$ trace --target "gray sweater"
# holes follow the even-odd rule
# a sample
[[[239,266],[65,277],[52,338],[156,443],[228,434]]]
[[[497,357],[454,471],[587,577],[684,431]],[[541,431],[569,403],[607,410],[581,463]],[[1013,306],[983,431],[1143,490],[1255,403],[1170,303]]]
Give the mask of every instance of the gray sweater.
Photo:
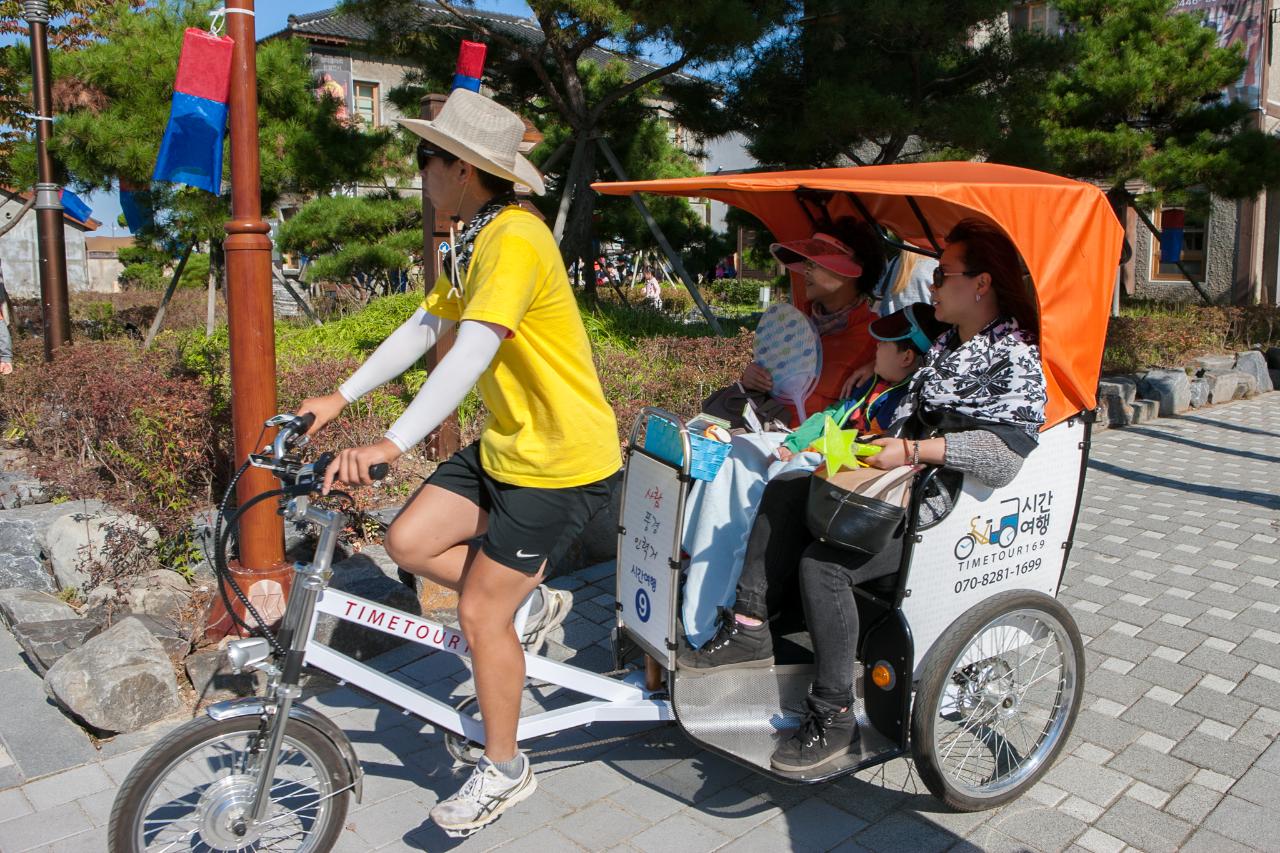
[[[12,362],[13,357],[11,335],[7,323],[0,319],[0,362]]]
[[[986,485],[997,488],[1007,485],[1013,481],[1025,460],[1011,449],[994,433],[980,429],[961,431],[947,434],[944,467],[975,478]],[[935,487],[921,501],[918,524],[923,527],[931,524],[948,514],[952,505],[950,494],[945,488]]]

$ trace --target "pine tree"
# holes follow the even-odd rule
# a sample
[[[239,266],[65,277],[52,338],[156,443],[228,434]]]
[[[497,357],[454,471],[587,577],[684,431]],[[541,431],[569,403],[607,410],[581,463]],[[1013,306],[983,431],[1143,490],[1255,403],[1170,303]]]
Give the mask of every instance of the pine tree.
[[[463,12],[472,4],[458,0],[441,0],[436,4],[449,15],[447,28],[436,14],[426,14],[418,0],[345,0],[342,8],[374,24],[376,49],[410,61],[419,67],[418,83],[444,92],[461,37],[486,42],[489,48],[485,82],[502,102],[532,119],[541,129],[557,122],[569,131],[561,139],[584,142],[559,153],[546,147],[544,156],[557,158],[551,169],[556,195],[569,190],[573,198],[561,247],[566,259],[589,257],[595,198],[588,186],[595,180],[613,177],[600,162],[594,138],[602,133],[615,145],[621,141],[608,122],[625,101],[631,110],[653,114],[649,107],[627,99],[654,84],[661,84],[663,97],[675,104],[670,119],[696,131],[726,128],[715,87],[679,73],[711,67],[744,54],[777,19],[786,0],[531,0],[530,7],[540,34],[537,39],[520,39]],[[659,54],[667,56],[661,65],[639,76],[608,77],[609,86],[592,86],[592,67],[609,62],[607,50],[630,58]]]
[[[1065,52],[1059,41],[1026,34],[1010,34],[1006,27],[994,25],[1008,11],[1006,0],[900,0],[891,4],[873,0],[834,0],[822,4],[793,0],[785,23],[750,63],[729,76],[730,104],[750,142],[749,148],[760,162],[801,168],[846,163],[865,165],[941,157],[965,158],[1027,147],[1025,127],[1011,122],[1011,107],[1039,89]]]
[[[188,26],[206,27],[212,2],[166,1],[134,12],[127,3],[110,4],[91,18],[97,39],[76,50],[53,53],[54,75],[69,94],[59,106],[50,147],[67,183],[80,190],[108,189],[119,179],[146,188],[139,199],[155,213],[154,223],[139,236],[174,257],[190,243],[221,244],[229,211],[229,198],[177,185],[149,182],[168,118],[183,33]],[[267,211],[283,193],[315,194],[355,181],[370,181],[411,169],[408,149],[388,130],[366,132],[337,120],[335,100],[318,96],[303,44],[273,40],[257,47],[262,203]],[[21,184],[34,181],[34,144],[28,136],[16,146],[9,164]],[[223,161],[229,163],[229,138]]]
[[[1135,178],[1148,183],[1159,194],[1183,199],[1192,188],[1202,188],[1226,198],[1251,198],[1264,187],[1280,184],[1280,140],[1252,126],[1249,105],[1228,99],[1224,92],[1240,78],[1246,63],[1238,46],[1219,48],[1216,33],[1193,14],[1175,14],[1176,0],[1058,0],[1057,6],[1066,25],[1070,59],[1050,80],[1040,107],[1046,150],[1057,170],[1073,176],[1095,178],[1116,189]]]

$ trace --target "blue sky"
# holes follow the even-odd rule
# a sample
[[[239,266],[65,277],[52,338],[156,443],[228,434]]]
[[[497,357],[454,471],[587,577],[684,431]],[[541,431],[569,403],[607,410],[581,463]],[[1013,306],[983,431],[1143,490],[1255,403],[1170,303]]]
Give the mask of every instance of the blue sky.
[[[294,14],[298,15],[330,9],[337,6],[336,0],[297,0],[293,2],[283,2],[279,0],[261,0],[255,4],[256,33],[260,37],[280,31],[286,27],[289,15]],[[121,212],[117,193],[100,193],[83,197],[93,210],[95,218],[104,223],[96,234],[104,236],[117,235],[122,236],[129,233],[127,229],[116,224]],[[522,16],[531,16],[530,8],[521,0],[482,0],[475,5],[486,10]],[[0,39],[0,45],[11,43],[18,39],[13,37]]]

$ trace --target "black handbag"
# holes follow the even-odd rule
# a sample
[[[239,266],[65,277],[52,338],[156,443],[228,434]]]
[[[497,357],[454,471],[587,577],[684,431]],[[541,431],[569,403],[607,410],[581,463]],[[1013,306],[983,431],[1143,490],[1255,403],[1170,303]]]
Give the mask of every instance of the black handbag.
[[[914,466],[905,465],[887,470],[864,468],[837,474],[829,478],[815,474],[811,477],[806,512],[806,521],[811,534],[824,543],[870,555],[878,554],[898,535],[904,523],[915,470]]]

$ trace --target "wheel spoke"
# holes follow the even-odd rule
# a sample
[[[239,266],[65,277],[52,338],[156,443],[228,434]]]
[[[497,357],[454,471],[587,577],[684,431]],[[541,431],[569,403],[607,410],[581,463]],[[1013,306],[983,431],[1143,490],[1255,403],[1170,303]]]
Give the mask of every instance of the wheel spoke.
[[[1071,709],[1078,678],[1069,634],[1052,611],[1034,607],[1000,613],[974,633],[954,656],[951,672],[936,693],[930,758],[947,783],[970,797],[987,798],[1024,784],[1045,766],[1039,757],[1054,749],[1065,735],[1065,721]]]

